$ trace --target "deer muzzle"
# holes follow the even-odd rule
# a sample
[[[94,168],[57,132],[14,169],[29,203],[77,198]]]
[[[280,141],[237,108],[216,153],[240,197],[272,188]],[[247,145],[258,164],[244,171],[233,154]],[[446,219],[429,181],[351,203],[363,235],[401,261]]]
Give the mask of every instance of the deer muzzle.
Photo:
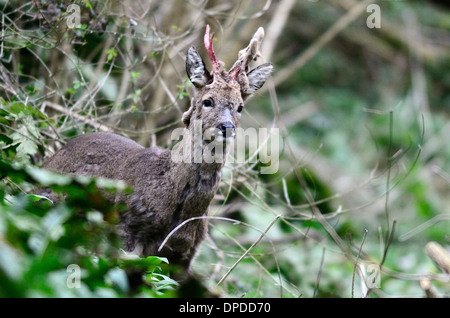
[[[214,139],[218,142],[228,142],[232,140],[236,134],[235,126],[230,122],[226,122],[224,123],[220,123],[216,128],[215,133],[215,137]]]

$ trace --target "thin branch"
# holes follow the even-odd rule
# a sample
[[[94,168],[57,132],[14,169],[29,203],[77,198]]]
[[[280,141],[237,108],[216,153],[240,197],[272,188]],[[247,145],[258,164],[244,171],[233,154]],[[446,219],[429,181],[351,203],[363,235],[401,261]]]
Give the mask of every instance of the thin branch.
[[[425,249],[427,254],[433,261],[439,269],[448,274],[450,274],[450,253],[439,244],[440,243],[434,242],[428,242]]]
[[[314,291],[313,295],[314,299],[317,295],[318,289],[319,289],[319,285],[322,273],[323,265],[325,256],[325,252],[326,250],[324,247],[322,250],[322,255],[320,264],[319,269],[319,271],[317,277]]]
[[[359,260],[364,242],[365,242],[366,234],[367,236],[368,231],[369,230],[365,229],[361,244],[360,245],[355,263],[353,271],[352,280],[352,286],[351,297],[354,298],[354,286],[355,276]]]
[[[87,124],[93,127],[97,130],[105,132],[111,132],[112,130],[108,127],[77,113],[72,112],[64,107],[60,105],[51,102],[45,101],[42,105],[42,110],[44,110],[46,106],[47,106],[68,116],[70,116]]]
[[[374,2],[374,0],[365,0],[355,4],[350,10],[337,21],[325,32],[310,46],[287,67],[283,69],[275,76],[274,81],[275,86],[277,86],[286,80],[311,59],[329,42],[346,27],[363,13],[369,4]]]
[[[285,290],[291,294],[294,295],[290,290],[285,287],[282,283],[280,270],[278,266],[278,262],[276,260],[279,279],[278,282],[274,277],[261,262],[257,259],[256,259],[254,255],[250,253],[249,256],[263,271],[274,283],[279,285],[280,287],[280,298],[283,293],[282,291]],[[241,250],[245,252],[247,250],[243,245],[243,243],[230,236],[228,233],[224,232],[219,229],[215,229],[219,231],[229,239],[235,243]],[[301,294],[301,293],[296,286],[289,282],[288,283],[289,285],[295,289]]]
[[[393,140],[392,142],[393,136],[393,111],[389,111],[389,138],[387,156],[386,162],[387,168],[386,185],[385,206],[385,214],[386,222],[387,226],[386,235],[389,235],[390,230],[389,209],[389,201],[390,185],[389,187],[390,181],[390,177],[392,165],[392,148]]]
[[[380,263],[380,267],[383,265],[386,259],[388,251],[393,240],[397,220],[394,219],[393,222],[392,228],[387,238],[382,259]]]
[[[217,284],[217,286],[221,284],[236,267],[248,254],[261,240],[280,217],[280,215],[277,215],[267,227],[253,244],[247,250],[231,267],[227,272],[220,280]]]

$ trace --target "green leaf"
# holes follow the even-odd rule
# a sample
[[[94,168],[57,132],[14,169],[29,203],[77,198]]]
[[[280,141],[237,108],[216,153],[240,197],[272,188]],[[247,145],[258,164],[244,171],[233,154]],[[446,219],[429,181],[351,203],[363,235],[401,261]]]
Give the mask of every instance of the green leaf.
[[[43,199],[48,201],[53,204],[53,201],[45,196],[41,195],[33,194],[27,194],[26,196],[33,202],[37,202]]]
[[[93,8],[89,0],[83,0],[83,2],[88,10],[93,10]]]
[[[60,174],[50,171],[31,166],[25,168],[26,173],[30,176],[40,184],[44,186],[56,185],[60,185],[62,186],[70,184],[73,179],[69,176]]]
[[[136,267],[146,271],[150,273],[153,273],[156,269],[160,269],[159,265],[161,265],[161,263],[165,263],[169,264],[167,258],[165,258],[154,256],[150,256],[145,258],[141,258],[135,255],[125,255],[121,260],[120,265],[126,268],[131,267],[136,268]]]
[[[36,144],[32,141],[28,139],[23,139],[20,143],[16,150],[16,154],[18,159],[22,161],[28,161],[30,157],[36,153],[38,149]]]
[[[8,104],[6,108],[9,112],[10,112],[17,115],[20,115],[20,113],[27,115],[33,116],[42,119],[49,120],[49,118],[44,114],[40,111],[34,107],[30,105],[25,105],[22,103],[16,102]]]
[[[107,54],[107,60],[110,61],[114,58],[117,57],[117,50],[115,48],[111,48],[106,52]]]
[[[106,282],[109,284],[117,287],[121,293],[126,293],[129,291],[129,287],[127,275],[123,269],[116,267],[108,271],[105,277]]]
[[[152,284],[153,288],[153,289],[158,295],[162,295],[164,291],[170,290],[174,290],[179,286],[178,282],[163,274],[156,273],[152,273],[145,276],[147,282]]]
[[[138,78],[137,77],[141,76],[141,73],[139,72],[131,72],[131,77],[132,81],[134,81]]]
[[[1,147],[2,143],[8,145],[12,144],[14,141],[13,139],[3,134],[0,134],[0,145]]]
[[[20,279],[23,272],[23,261],[22,257],[18,251],[7,244],[0,240],[0,278],[4,272],[5,275],[11,279],[16,280]]]

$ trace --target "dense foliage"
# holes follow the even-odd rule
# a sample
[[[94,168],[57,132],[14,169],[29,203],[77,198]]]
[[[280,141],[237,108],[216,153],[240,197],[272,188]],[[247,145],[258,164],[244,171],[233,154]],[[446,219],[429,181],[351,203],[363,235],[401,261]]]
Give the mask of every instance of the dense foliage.
[[[330,297],[450,296],[450,276],[434,264],[424,249],[431,240],[449,247],[450,165],[449,126],[450,98],[450,11],[430,1],[256,1],[173,1],[1,0],[0,55],[0,297],[171,297],[183,295],[269,297]],[[191,87],[184,70],[184,54],[193,43],[202,51],[202,36],[207,22],[216,33],[215,47],[219,58],[229,64],[259,26],[264,26],[267,35],[262,48],[263,59],[275,63],[274,77],[247,104],[242,117],[242,127],[279,127],[282,149],[276,174],[260,174],[260,168],[268,164],[259,152],[247,154],[259,161],[225,165],[220,189],[210,209],[210,232],[191,268],[200,281],[180,287],[171,275],[170,260],[155,257],[141,258],[122,252],[116,226],[124,207],[111,205],[104,198],[103,191],[133,191],[122,184],[109,180],[61,176],[39,169],[43,161],[72,137],[92,131],[109,131],[128,136],[144,145],[172,146],[171,129],[182,126],[179,118],[188,106]],[[367,22],[372,11],[366,10],[370,3],[379,3],[381,28],[369,28]],[[62,198],[58,203],[38,195],[39,188],[49,187]],[[131,284],[128,278],[137,272],[139,279]],[[74,275],[79,271],[81,279],[78,286]]]

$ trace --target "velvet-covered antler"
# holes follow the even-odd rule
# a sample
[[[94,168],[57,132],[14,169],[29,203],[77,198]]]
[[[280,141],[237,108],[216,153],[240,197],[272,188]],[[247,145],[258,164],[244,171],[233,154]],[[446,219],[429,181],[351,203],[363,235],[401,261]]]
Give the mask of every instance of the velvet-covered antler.
[[[231,75],[232,80],[236,81],[238,76],[241,71],[248,72],[248,64],[253,60],[257,60],[261,55],[260,51],[260,47],[264,37],[264,29],[260,26],[253,36],[248,46],[244,49],[239,52],[239,58],[234,64],[229,71],[230,77]]]
[[[266,63],[257,67],[250,71],[249,68],[250,61],[256,60],[261,56],[260,47],[264,37],[264,30],[261,26],[253,36],[248,46],[239,52],[238,58],[229,71],[226,71],[224,67],[224,63],[216,58],[213,46],[214,33],[210,36],[210,26],[207,24],[204,39],[204,45],[212,64],[213,69],[212,76],[213,74],[212,83],[227,83],[233,85],[238,85],[244,95],[250,95],[261,87],[272,71],[273,67],[271,63]]]
[[[212,63],[213,69],[213,77],[215,80],[217,76],[218,64],[215,54],[213,46],[214,32],[210,37],[210,29],[209,25],[207,25],[204,37],[204,45]]]

